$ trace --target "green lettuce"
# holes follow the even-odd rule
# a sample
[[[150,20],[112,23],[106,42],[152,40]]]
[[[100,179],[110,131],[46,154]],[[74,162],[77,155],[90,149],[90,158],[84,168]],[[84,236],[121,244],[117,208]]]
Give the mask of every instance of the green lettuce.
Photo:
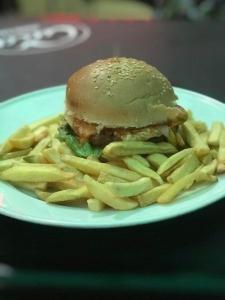
[[[101,156],[101,148],[93,146],[89,142],[81,143],[80,144],[79,140],[74,133],[68,124],[63,124],[59,127],[58,132],[56,136],[59,140],[65,142],[75,155],[80,157],[85,158],[91,155],[97,157]]]

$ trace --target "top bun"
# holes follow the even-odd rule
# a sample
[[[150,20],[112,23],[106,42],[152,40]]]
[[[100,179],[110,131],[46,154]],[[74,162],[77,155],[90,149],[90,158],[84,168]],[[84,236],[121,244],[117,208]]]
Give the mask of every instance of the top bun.
[[[70,124],[74,117],[75,118],[91,123],[99,124],[101,126],[109,128],[124,127],[130,127],[139,128],[156,124],[163,124],[167,122],[167,108],[175,105],[176,96],[170,83],[156,68],[142,61],[131,58],[119,57],[102,60],[99,60],[82,68],[73,74],[68,80],[66,98],[66,118]]]

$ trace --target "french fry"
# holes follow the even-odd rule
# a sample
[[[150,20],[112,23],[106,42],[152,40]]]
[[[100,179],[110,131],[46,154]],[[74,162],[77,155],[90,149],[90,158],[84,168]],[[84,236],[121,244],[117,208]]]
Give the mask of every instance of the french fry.
[[[56,167],[56,166],[48,164],[35,164],[21,163],[1,172],[0,175],[0,179],[8,181],[19,182],[45,182],[60,181],[64,181],[75,177],[73,173],[65,172]]]
[[[37,153],[39,154],[32,155],[28,155],[24,157],[23,158],[24,161],[28,163],[45,163],[47,162],[44,157],[42,153]]]
[[[207,126],[205,122],[201,121],[192,120],[191,122],[192,126],[196,129],[196,131],[200,134],[204,132],[207,132]]]
[[[219,142],[218,157],[217,173],[224,173],[225,171],[225,129],[223,129],[221,133]]]
[[[210,152],[208,154],[201,158],[202,163],[205,165],[209,164],[213,159],[213,156],[210,149]]]
[[[132,141],[123,141],[121,142],[113,142],[107,145],[103,150],[103,154],[107,157],[128,156],[130,156],[138,154],[151,154],[155,153],[172,154],[177,152],[177,149],[172,145],[168,143],[164,142],[159,143],[155,144],[150,142]]]
[[[86,159],[74,156],[64,155],[61,159],[67,164],[68,164],[72,166],[85,173],[92,175],[99,176],[99,175],[101,171],[106,172],[110,174],[124,179],[130,181],[134,181],[140,178],[141,176],[135,172],[128,170],[127,169],[115,166],[105,163],[95,162],[97,161],[86,160]]]
[[[184,137],[189,146],[193,147],[198,157],[201,157],[209,153],[210,149],[206,143],[204,143],[199,134],[193,126],[190,121],[186,121],[182,126]]]
[[[201,173],[205,173],[209,175],[212,175],[216,173],[217,164],[217,160],[215,159],[213,160],[212,160],[209,164],[202,167],[201,169]]]
[[[0,155],[0,160],[10,159],[12,158],[23,157],[23,156],[28,154],[32,149],[33,148],[29,148],[27,149],[21,150],[10,152]]]
[[[158,153],[153,153],[155,154],[151,154],[147,156],[147,159],[154,168],[157,169],[166,161],[168,157],[166,155]]]
[[[205,144],[209,144],[208,143],[209,132],[207,131],[200,133],[200,136],[202,140]]]
[[[57,149],[59,153],[65,155],[63,154],[73,155],[73,153],[69,147],[67,146],[65,142],[61,142]]]
[[[185,142],[180,132],[176,131],[178,132],[175,132],[176,136],[176,142],[178,147],[180,148],[184,148],[185,146]]]
[[[61,146],[61,142],[56,138],[52,138],[51,144],[52,143],[51,147],[57,151],[57,152],[61,151],[59,150]]]
[[[27,125],[25,125],[21,127],[17,130],[9,137],[10,140],[14,138],[22,138],[26,136],[31,133],[30,127]]]
[[[221,133],[223,129],[223,123],[221,122],[214,122],[212,125],[212,126],[210,130],[208,140],[208,144],[211,146],[219,146],[220,138]]]
[[[75,189],[70,189],[58,191],[53,193],[49,196],[47,197],[46,202],[51,203],[56,203],[70,201],[70,202],[72,201],[84,199],[90,197],[90,194],[86,186],[82,186],[82,187]]]
[[[8,169],[14,165],[13,161],[9,160],[4,160],[6,161],[0,161],[0,172],[5,170]]]
[[[90,160],[94,161],[99,162],[99,161],[98,157],[91,155],[86,158],[89,160]]]
[[[126,168],[126,166],[122,160],[118,159],[116,160],[114,159],[107,162],[107,164],[109,164],[113,166],[121,167],[122,168]]]
[[[35,142],[37,143],[48,135],[48,127],[46,126],[41,126],[39,127],[33,131],[34,139]]]
[[[154,179],[157,183],[162,184],[163,182],[162,178],[153,170],[149,168],[144,166],[143,164],[136,160],[130,157],[125,157],[127,158],[123,158],[123,160],[129,169],[138,173],[141,175],[149,177],[152,179]]]
[[[48,129],[49,131],[49,136],[52,138],[54,138],[58,131],[58,124],[57,123],[55,124],[51,124]]]
[[[147,159],[146,160],[143,156],[136,154],[138,155],[134,155],[131,157],[137,160],[141,163],[146,167],[150,167],[150,165]]]
[[[189,108],[187,111],[188,116],[188,120],[194,120],[193,113]]]
[[[32,191],[40,190],[45,191],[47,188],[47,183],[45,182],[39,182],[35,183],[29,182],[12,182],[10,183],[17,187]]]
[[[174,132],[171,128],[169,128],[168,137],[167,138],[168,142],[176,147],[177,145],[177,141],[176,136]]]
[[[128,210],[133,209],[138,206],[138,202],[132,199],[128,198],[121,198],[114,195],[105,185],[98,182],[86,174],[84,177],[84,182],[86,183],[87,187],[90,192],[94,197],[95,198],[101,201],[107,205],[115,209],[120,210]]]
[[[101,201],[97,199],[93,198],[91,198],[87,200],[88,208],[92,211],[97,212],[101,211],[105,208],[105,204]]]
[[[199,169],[197,169],[197,170],[183,177],[170,186],[170,187],[157,198],[157,202],[160,203],[167,203],[173,201],[180,192],[186,189],[191,187],[199,174]]]
[[[34,136],[33,134],[29,134],[24,137],[18,138],[11,138],[10,140],[11,146],[12,144],[13,149],[19,149],[21,150],[30,148],[34,143]]]
[[[60,169],[66,172],[69,172],[74,174],[74,178],[76,178],[76,180],[81,181],[83,180],[84,173],[77,169],[73,167],[63,163],[57,167],[60,167]]]
[[[60,119],[62,116],[63,115],[59,114],[58,115],[50,117],[47,117],[32,123],[29,126],[29,128],[33,131],[38,128],[42,126],[48,126],[55,123],[58,123]]]
[[[119,177],[114,176],[106,172],[101,171],[98,177],[97,181],[101,183],[110,182],[126,183],[128,182],[128,181]]]
[[[136,181],[127,183],[126,183],[106,182],[105,184],[111,191],[114,195],[121,197],[127,197],[136,196],[139,194],[146,192],[146,191],[151,189],[153,186],[151,179],[144,177]]]
[[[217,176],[203,173],[200,172],[199,176],[196,180],[196,182],[202,182],[213,183],[217,181],[218,181],[218,177]]]
[[[185,149],[171,156],[166,160],[162,163],[157,171],[157,172],[159,175],[163,175],[165,172],[169,170],[173,167],[179,162],[189,155],[193,153],[193,149],[191,148],[187,148],[189,149]]]
[[[81,181],[83,180],[84,173],[73,166],[69,165],[70,164],[65,163],[61,160],[60,163],[56,163],[57,166],[61,169],[66,172],[69,172],[74,174],[74,178],[76,178],[76,180]],[[59,158],[61,159],[61,157]]]
[[[152,189],[142,194],[137,197],[139,203],[141,207],[144,207],[149,205],[155,203],[158,198],[162,193],[166,192],[166,191],[171,185],[172,184],[165,183],[165,184],[155,187]]]
[[[221,163],[219,163],[217,167],[217,174],[220,174],[225,173],[225,165]]]
[[[13,150],[13,144],[11,142],[12,139],[16,139],[23,138],[31,132],[30,127],[26,125],[20,128],[14,133],[1,145],[0,150],[0,154],[3,154],[9,152]]]
[[[46,201],[46,200],[51,194],[52,193],[48,192],[36,189],[35,191],[34,191],[37,197],[41,200]]]
[[[195,154],[190,154],[186,159],[185,157],[183,164],[176,169],[167,177],[167,181],[171,183],[175,183],[177,181],[181,178],[191,173],[199,167],[200,163],[198,159]]]
[[[82,181],[74,178],[69,180],[64,181],[54,182],[50,182],[49,181],[48,186],[50,189],[59,190],[76,189],[81,187],[85,184]]]
[[[62,161],[61,163],[60,154],[53,148],[47,148],[42,151],[43,155],[47,162],[51,163],[55,163],[56,164],[61,165]]]
[[[217,159],[218,155],[218,149],[211,149],[210,151],[210,155],[211,154],[213,159]]]
[[[16,163],[18,162],[17,160],[13,159],[9,159],[1,161],[0,162],[0,172],[10,168]]]
[[[41,140],[40,141],[38,144],[36,144],[32,151],[30,151],[29,155],[35,155],[41,152],[42,151],[49,145],[50,141],[50,137],[47,137]]]

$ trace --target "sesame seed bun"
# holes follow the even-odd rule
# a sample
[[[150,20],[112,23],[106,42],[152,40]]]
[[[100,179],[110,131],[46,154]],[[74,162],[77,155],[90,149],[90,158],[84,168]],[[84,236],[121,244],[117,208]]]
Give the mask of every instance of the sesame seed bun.
[[[76,71],[69,79],[67,84],[66,101],[66,118],[69,123],[75,118],[109,128],[113,128],[122,127],[126,128],[130,127],[139,128],[156,124],[165,124],[167,121],[167,110],[175,105],[176,96],[170,83],[156,68],[142,61],[131,58],[119,57],[99,60]]]

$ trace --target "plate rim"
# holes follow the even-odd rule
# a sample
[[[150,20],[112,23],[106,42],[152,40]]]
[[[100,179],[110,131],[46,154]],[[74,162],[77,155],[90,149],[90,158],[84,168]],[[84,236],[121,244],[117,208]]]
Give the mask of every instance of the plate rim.
[[[219,192],[213,194],[213,199],[207,200],[203,203],[200,203],[199,207],[192,207],[187,210],[184,207],[182,211],[175,211],[165,216],[163,215],[162,217],[158,216],[156,220],[154,218],[149,220],[130,220],[126,223],[119,221],[117,223],[103,224],[86,224],[78,223],[80,224],[73,223],[70,221],[66,222],[65,220],[61,221],[48,219],[43,219],[39,217],[35,216],[31,216],[26,214],[21,214],[8,208],[0,207],[0,213],[5,216],[10,217],[22,221],[28,222],[34,224],[62,227],[66,228],[89,229],[103,229],[118,228],[138,226],[161,222],[171,219],[203,209],[207,206],[209,206],[225,197],[225,195],[220,196]],[[30,98],[34,95],[38,95],[48,93],[53,91],[62,90],[66,88],[65,84],[61,85],[58,85],[36,90],[22,94],[6,100],[0,103],[0,108],[7,106],[16,102],[20,100],[20,98]],[[225,108],[225,103],[204,94],[190,90],[174,86],[172,87],[176,90],[180,90],[182,92],[192,94],[202,98],[206,102],[211,104],[211,106],[213,102],[217,107],[220,106]],[[5,184],[3,180],[3,184]]]
[[[4,215],[4,216],[13,218],[14,219],[31,223],[46,226],[50,226],[67,228],[82,229],[106,229],[121,228],[138,226],[149,225],[153,223],[157,223],[166,221],[172,219],[178,218],[192,213],[196,211],[196,212],[201,210],[221,200],[224,196],[223,194],[220,198],[219,194],[214,194],[214,198],[212,202],[212,200],[206,200],[203,204],[201,203],[199,207],[190,207],[187,212],[184,207],[183,210],[178,212],[177,210],[170,214],[170,215],[159,217],[155,220],[155,219],[148,220],[143,220],[136,222],[135,220],[124,223],[119,221],[113,224],[112,223],[108,224],[104,223],[105,224],[80,224],[82,223],[77,224],[70,222],[60,221],[47,219],[40,219],[42,218],[21,214],[19,214],[14,211],[10,210],[3,210],[0,207],[0,214]],[[120,211],[116,211],[116,213],[120,213]],[[221,175],[224,177],[225,179],[225,175]],[[141,209],[141,207],[138,208]]]

